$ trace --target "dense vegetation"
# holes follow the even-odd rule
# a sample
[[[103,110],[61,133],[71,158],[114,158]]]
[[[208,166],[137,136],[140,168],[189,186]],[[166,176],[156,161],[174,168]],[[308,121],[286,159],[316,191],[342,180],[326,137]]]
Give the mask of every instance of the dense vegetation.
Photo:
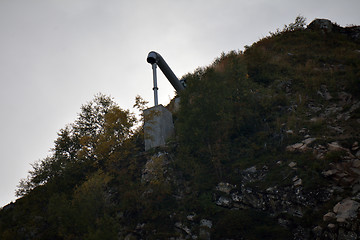
[[[276,165],[278,161],[288,162],[295,159],[299,164],[299,174],[303,177],[304,187],[311,189],[322,184],[321,172],[331,160],[331,156],[325,161],[314,163],[312,154],[302,155],[284,152],[285,146],[300,139],[299,130],[305,127],[314,130],[313,134],[324,135],[321,124],[309,123],[306,109],[309,103],[319,100],[316,92],[325,84],[331,93],[339,89],[360,96],[360,59],[359,55],[360,44],[344,35],[305,29],[304,19],[299,16],[294,23],[253,44],[244,51],[233,51],[222,55],[211,64],[186,75],[187,89],[181,95],[181,108],[174,115],[177,136],[164,148],[144,152],[142,128],[137,128],[136,118],[127,110],[123,110],[107,96],[97,95],[94,100],[84,105],[76,121],[59,131],[51,156],[33,164],[28,178],[21,181],[17,193],[20,198],[16,201],[15,206],[0,212],[0,239],[117,239],[120,232],[131,233],[140,226],[142,233],[150,239],[159,239],[175,236],[174,222],[179,221],[192,211],[214,221],[214,238],[279,239],[288,237],[288,231],[280,227],[272,217],[254,210],[234,211],[214,205],[211,190],[220,182],[229,182],[235,184],[241,180],[238,172],[254,165],[260,168],[265,164],[272,172],[258,187],[266,187],[272,183],[289,184],[282,179],[287,170]],[[157,178],[145,183],[142,179],[144,165],[150,158],[158,170]],[[160,164],[158,151],[166,152],[173,161],[165,166]],[[143,108],[145,103],[141,98],[137,98],[137,107]],[[165,172],[171,172],[173,180],[169,180]],[[284,133],[290,129],[296,134],[290,135]]]

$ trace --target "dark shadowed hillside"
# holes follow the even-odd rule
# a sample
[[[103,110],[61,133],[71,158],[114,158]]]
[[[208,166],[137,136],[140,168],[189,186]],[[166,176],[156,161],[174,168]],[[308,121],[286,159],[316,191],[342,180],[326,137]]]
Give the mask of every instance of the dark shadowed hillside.
[[[178,108],[173,100],[167,107],[173,113],[176,135],[166,146],[144,152],[143,128],[137,128],[137,119],[128,111],[122,109],[107,96],[97,95],[94,100],[84,105],[76,121],[59,131],[51,156],[34,163],[27,179],[22,180],[17,191],[20,198],[0,210],[0,239],[249,239],[358,239],[360,235],[360,89],[360,26],[342,27],[327,20],[315,20],[306,27],[304,18],[298,17],[294,22],[241,51],[225,52],[211,64],[186,75],[187,89],[180,94],[181,101]],[[136,107],[145,109],[145,102],[137,97]]]

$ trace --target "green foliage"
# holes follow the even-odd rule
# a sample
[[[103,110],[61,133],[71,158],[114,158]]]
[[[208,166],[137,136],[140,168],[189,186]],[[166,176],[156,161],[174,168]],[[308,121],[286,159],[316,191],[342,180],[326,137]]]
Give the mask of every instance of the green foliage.
[[[15,218],[17,222],[14,226],[22,227],[21,222],[25,223],[24,234],[16,234],[22,239],[31,233],[32,229],[41,229],[38,239],[114,239],[117,235],[118,221],[113,215],[114,207],[110,202],[112,195],[107,192],[109,185],[116,183],[120,177],[116,175],[124,169],[128,170],[121,176],[127,179],[124,191],[124,196],[131,190],[131,182],[138,174],[134,173],[139,169],[137,165],[136,151],[142,148],[141,134],[132,128],[137,120],[128,110],[123,110],[116,105],[110,97],[100,94],[95,96],[94,100],[81,107],[81,112],[75,122],[60,130],[51,156],[34,163],[27,179],[22,180],[17,191],[18,196],[24,196],[16,203],[26,209],[33,203],[31,217],[38,216],[39,222],[30,223],[27,217],[20,216]],[[17,219],[23,219],[20,223]]]
[[[69,184],[70,189],[79,179],[83,179],[89,173],[94,171],[98,167],[103,167],[106,158],[110,158],[109,154],[113,155],[117,148],[122,153],[121,146],[132,136],[133,132],[132,128],[136,120],[134,116],[127,110],[122,110],[114,103],[110,97],[99,94],[95,96],[94,100],[82,106],[82,110],[74,124],[67,126],[58,133],[58,137],[55,142],[52,155],[44,159],[34,163],[27,179],[22,180],[17,191],[17,195],[21,196],[29,192],[37,186],[53,181],[64,180],[60,183]]]
[[[290,239],[289,231],[279,226],[276,220],[259,211],[247,210],[227,210],[215,204],[214,188],[221,180],[236,185],[244,184],[242,170],[254,166],[267,172],[264,179],[246,183],[260,191],[276,185],[280,187],[293,186],[293,176],[301,177],[305,191],[327,184],[321,173],[331,163],[343,158],[344,152],[329,152],[323,160],[316,159],[312,153],[291,153],[284,151],[286,146],[304,140],[304,134],[299,132],[304,127],[317,139],[315,143],[325,145],[329,140],[322,136],[327,134],[326,120],[309,121],[313,114],[308,108],[309,104],[326,105],[326,101],[319,96],[318,91],[324,84],[334,98],[340,89],[358,96],[360,92],[359,81],[360,71],[359,44],[340,34],[326,34],[305,29],[305,18],[298,16],[293,23],[246,48],[245,52],[225,52],[211,64],[186,75],[187,89],[181,93],[180,109],[175,115],[176,138],[164,149],[170,154],[173,161],[166,164],[161,156],[152,155],[158,150],[144,152],[144,138],[142,128],[139,124],[144,120],[143,115],[139,122],[131,112],[122,109],[109,97],[99,94],[90,102],[83,106],[75,122],[60,130],[51,155],[34,163],[28,177],[20,182],[17,194],[19,198],[14,209],[0,211],[0,239],[116,239],[138,230],[138,224],[145,223],[141,230],[148,239],[159,239],[179,236],[174,230],[175,221],[185,222],[188,212],[196,213],[196,221],[202,218],[212,219],[214,224],[212,235],[215,239]],[[153,163],[147,163],[155,177],[148,181],[142,181],[143,167],[150,158]],[[146,107],[146,101],[137,95],[134,107],[142,112]],[[355,125],[359,110],[354,110],[347,122],[349,126]],[[304,218],[309,226],[313,215],[309,213]],[[297,169],[288,167],[290,160],[297,163]],[[352,139],[345,143],[349,149],[356,139]],[[351,105],[345,105],[343,111],[350,111]]]
[[[198,160],[196,164],[200,164],[211,172],[213,171],[220,180],[223,176],[223,164],[231,159],[231,149],[242,140],[256,131],[260,121],[259,109],[250,108],[256,102],[260,100],[261,94],[257,85],[247,79],[246,65],[242,53],[231,52],[214,61],[213,66],[203,69],[199,69],[193,74],[186,76],[188,84],[187,90],[182,95],[181,108],[177,122],[177,129],[180,139],[182,150]]]
[[[281,34],[284,33],[292,31],[301,30],[305,29],[306,25],[306,18],[300,15],[298,15],[295,19],[294,23],[290,23],[289,25],[284,25],[283,30],[277,29],[275,33],[271,32],[270,31],[270,36],[276,36]]]

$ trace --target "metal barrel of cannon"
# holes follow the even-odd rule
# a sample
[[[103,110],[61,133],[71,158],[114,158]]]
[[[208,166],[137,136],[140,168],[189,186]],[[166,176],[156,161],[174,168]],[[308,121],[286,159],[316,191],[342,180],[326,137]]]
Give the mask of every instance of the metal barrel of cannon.
[[[178,93],[185,89],[183,85],[176,76],[162,57],[159,53],[152,51],[148,54],[147,61],[147,62],[151,64],[152,66],[153,71],[153,75],[154,89],[153,87],[154,92],[155,106],[159,105],[158,104],[158,100],[157,91],[158,90],[157,83],[156,66],[158,65],[160,69]]]

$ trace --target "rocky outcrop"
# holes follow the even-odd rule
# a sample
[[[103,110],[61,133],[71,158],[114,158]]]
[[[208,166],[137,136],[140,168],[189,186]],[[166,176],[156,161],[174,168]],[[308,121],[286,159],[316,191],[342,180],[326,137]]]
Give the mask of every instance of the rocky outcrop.
[[[352,39],[356,41],[360,41],[360,26],[342,27],[338,25],[331,22],[330,20],[326,19],[316,19],[310,23],[307,28],[313,30],[321,31],[325,33],[332,33],[330,32],[340,33],[344,34],[348,36]]]

